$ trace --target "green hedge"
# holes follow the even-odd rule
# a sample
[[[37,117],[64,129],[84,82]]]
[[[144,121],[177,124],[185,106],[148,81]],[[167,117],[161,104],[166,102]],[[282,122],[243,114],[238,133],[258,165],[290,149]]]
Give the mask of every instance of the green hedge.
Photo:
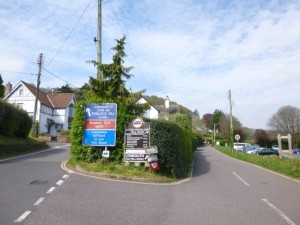
[[[98,103],[99,104],[104,102],[99,102],[99,99],[93,100],[76,102],[75,107],[75,116],[72,124],[71,135],[71,153],[76,160],[80,160],[91,163],[92,162],[96,162],[97,160],[102,158],[101,152],[105,147],[90,146],[86,145],[82,145],[83,138],[84,124],[84,104],[94,104]],[[124,133],[125,125],[131,122],[132,116],[128,115],[126,111],[126,107],[119,104],[117,107],[117,118],[116,147],[109,147],[110,152],[111,154],[109,160],[111,161],[120,162],[123,160],[124,152],[123,143],[124,137]]]
[[[192,133],[185,130],[181,127],[171,122],[167,121],[158,120],[156,121],[151,121],[150,126],[151,127],[150,136],[151,145],[156,145],[158,148],[158,157],[160,160],[161,170],[174,177],[179,178],[185,177],[188,175],[193,158],[193,153],[196,149],[201,143],[201,138],[195,134]]]
[[[180,178],[185,177],[188,175],[193,158],[193,152],[201,143],[199,136],[182,128],[174,123],[168,121],[150,120],[150,139],[151,145],[157,145],[159,153],[158,156],[161,166],[161,172],[173,177]],[[101,152],[105,147],[101,147],[82,145],[82,141],[84,128],[84,104],[101,103],[97,100],[81,101],[75,104],[75,115],[72,126],[71,133],[71,153],[74,159],[92,163],[102,158]],[[127,113],[126,107],[118,104],[117,111],[117,126],[116,147],[109,147],[110,153],[111,154],[108,160],[118,163],[122,163],[124,155],[124,134],[125,126],[130,123],[135,116],[129,115]],[[149,121],[147,118],[145,121]]]
[[[32,123],[32,119],[31,119],[26,111],[22,109],[16,107],[6,102],[2,101],[0,101],[0,134],[2,134],[7,136],[11,136],[24,137],[22,138],[28,137],[29,134],[31,129]]]

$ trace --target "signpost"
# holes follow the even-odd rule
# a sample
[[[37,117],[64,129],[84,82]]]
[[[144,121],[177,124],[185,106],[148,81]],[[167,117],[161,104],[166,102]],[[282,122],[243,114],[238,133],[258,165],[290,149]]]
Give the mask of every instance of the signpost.
[[[131,123],[129,124],[125,130],[125,142],[126,146],[125,157],[125,161],[130,162],[146,162],[148,154],[147,155],[146,150],[149,146],[150,142],[150,126],[148,122],[143,122],[142,118],[138,117],[134,119],[133,119]]]
[[[102,104],[86,104],[84,107],[84,125],[83,144],[94,146],[116,146],[116,128],[117,108],[117,104],[113,103],[104,103]],[[103,157],[109,157],[109,151],[107,154],[107,148],[106,147]]]

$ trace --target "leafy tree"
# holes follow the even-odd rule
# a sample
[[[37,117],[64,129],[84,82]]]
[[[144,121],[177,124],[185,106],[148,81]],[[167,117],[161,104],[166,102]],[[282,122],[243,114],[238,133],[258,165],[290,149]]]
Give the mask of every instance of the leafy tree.
[[[141,91],[136,93],[132,93],[125,88],[125,79],[130,79],[131,75],[129,73],[132,67],[124,67],[124,58],[126,55],[124,50],[125,42],[125,37],[124,37],[117,41],[117,45],[112,49],[116,52],[113,56],[113,62],[110,64],[100,64],[95,61],[89,61],[92,63],[101,71],[103,79],[97,79],[90,77],[89,83],[83,86],[80,91],[81,96],[84,100],[76,103],[75,108],[75,115],[72,128],[72,146],[71,151],[76,159],[84,160],[89,162],[93,162],[101,158],[101,154],[99,153],[102,148],[89,146],[82,146],[83,115],[82,108],[85,103],[117,103],[118,107],[117,108],[117,135],[116,146],[111,149],[112,153],[109,160],[118,161],[123,159],[123,147],[124,127],[137,115],[141,115],[149,106],[146,104],[134,104],[141,96],[144,91]]]
[[[189,120],[188,115],[184,114],[176,114],[175,117],[175,123],[182,127],[183,128],[187,131],[192,131],[192,123],[190,119]]]
[[[202,118],[204,121],[206,128],[210,129],[211,127],[211,122],[213,114],[209,113],[205,113],[207,114],[204,114]]]
[[[215,128],[218,129],[220,128],[220,121],[221,117],[225,114],[220,110],[216,109],[213,114],[212,117],[210,126],[213,127],[214,127],[215,124]]]
[[[5,86],[3,84],[3,80],[0,72],[0,98],[3,98],[5,94]]]
[[[200,118],[200,117],[199,113],[197,109],[195,109],[194,113],[193,111],[192,120],[192,126],[193,130],[199,132],[203,126],[203,122]]]
[[[234,135],[239,135],[240,137],[240,138],[239,142],[243,142],[245,139],[245,135],[242,129],[240,128],[235,128],[233,131],[233,135],[236,136]]]
[[[230,141],[230,115],[228,114],[222,114],[224,115],[220,118],[219,125],[219,132],[220,136],[224,138],[228,141]],[[241,124],[237,118],[233,116],[232,118],[232,122],[234,131],[233,131],[236,135],[239,131],[240,127],[241,129]],[[236,133],[235,132],[236,130]]]
[[[293,135],[292,136],[292,143],[295,147],[300,144],[300,109],[296,107],[290,106],[282,106],[276,113],[272,115],[268,122],[268,126],[273,130],[284,135],[289,134]]]
[[[61,88],[56,88],[56,91],[62,93],[72,93],[75,91],[68,85],[70,84],[67,84],[60,87]]]
[[[262,129],[256,129],[253,136],[255,143],[261,146],[265,146],[265,147],[269,144],[270,140],[268,135],[266,131]]]

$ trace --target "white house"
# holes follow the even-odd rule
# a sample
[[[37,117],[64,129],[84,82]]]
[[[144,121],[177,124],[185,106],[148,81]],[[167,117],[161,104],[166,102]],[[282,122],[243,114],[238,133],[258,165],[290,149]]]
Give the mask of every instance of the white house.
[[[150,108],[143,114],[144,117],[152,119],[165,118],[163,119],[169,120],[169,115],[171,114],[175,114],[180,112],[180,107],[177,105],[170,105],[170,100],[168,96],[166,96],[164,105],[157,105],[151,106],[150,104]],[[141,104],[148,103],[148,101],[144,98],[146,97],[141,97],[137,102],[137,104]]]
[[[47,93],[40,90],[39,92],[37,106],[36,117],[36,121],[39,121],[39,133],[49,133],[53,137],[57,137],[59,132],[62,130],[70,130],[72,121],[74,117],[74,109],[75,97],[73,93]],[[28,113],[32,118],[34,114],[34,110],[36,95],[36,87],[21,80],[13,89],[9,82],[6,86],[6,96],[4,97],[4,101],[14,104],[28,112]]]
[[[152,119],[158,119],[159,115],[159,111],[154,107],[150,105],[150,108],[146,111],[145,112],[143,115],[144,117]],[[142,97],[135,103],[140,104],[144,104],[149,102],[143,97]]]

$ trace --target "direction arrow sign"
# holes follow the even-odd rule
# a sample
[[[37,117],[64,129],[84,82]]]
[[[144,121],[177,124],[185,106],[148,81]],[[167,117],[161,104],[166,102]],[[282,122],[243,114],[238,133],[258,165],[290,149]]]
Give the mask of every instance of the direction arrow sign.
[[[116,124],[117,108],[117,104],[113,103],[104,103],[102,104],[86,104],[84,108],[84,125],[83,144],[94,146],[116,146]]]

